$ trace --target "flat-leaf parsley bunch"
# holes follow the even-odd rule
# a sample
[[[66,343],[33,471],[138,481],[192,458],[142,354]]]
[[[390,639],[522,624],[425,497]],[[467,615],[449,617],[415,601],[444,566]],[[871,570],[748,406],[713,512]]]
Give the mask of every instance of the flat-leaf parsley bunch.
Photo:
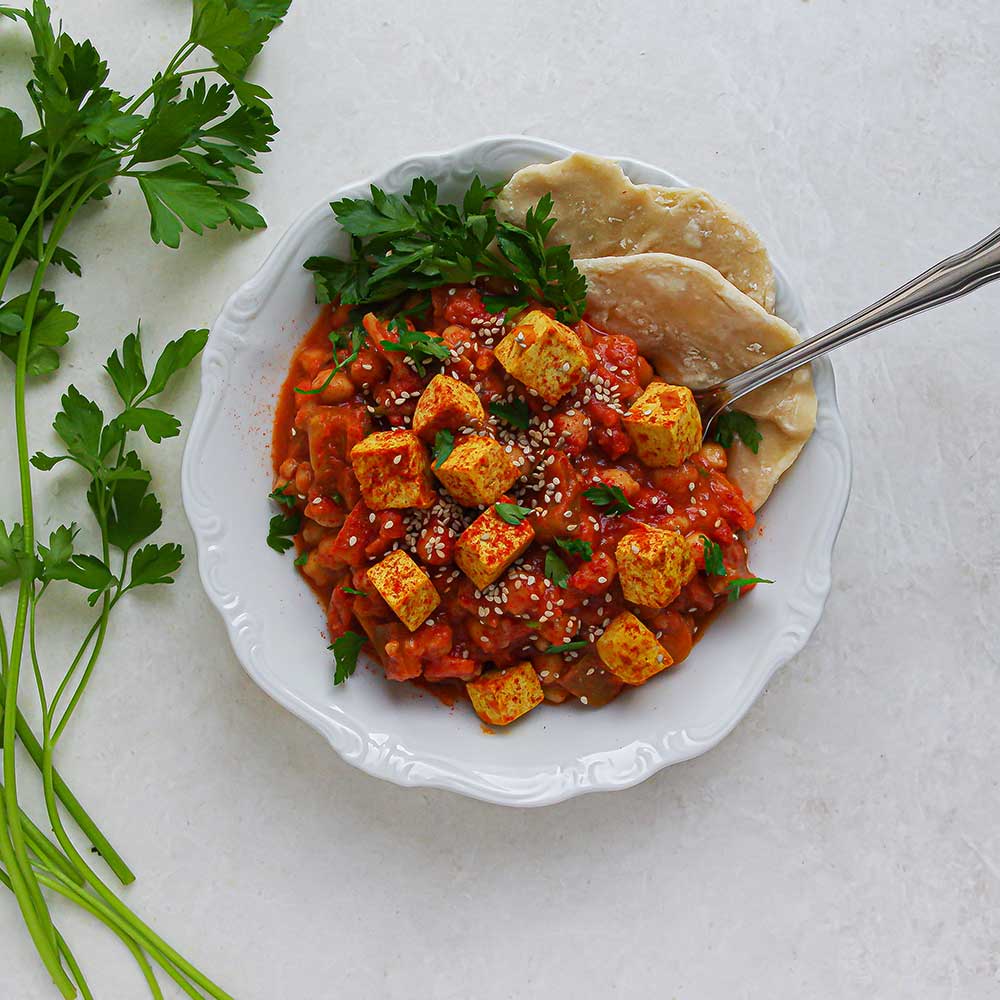
[[[111,416],[71,385],[52,424],[62,447],[54,454],[28,454],[27,391],[29,380],[53,374],[78,319],[43,286],[51,266],[80,275],[80,262],[63,239],[83,205],[108,197],[115,179],[134,179],[146,200],[153,240],[176,248],[185,229],[198,234],[227,222],[243,230],[265,225],[240,182],[240,172],[257,172],[256,155],[268,151],[275,129],[265,89],[246,80],[246,71],[288,9],[290,0],[194,0],[188,37],[140,94],[128,97],[108,86],[109,68],[90,41],[77,42],[56,25],[45,0],[35,0],[29,9],[0,6],[0,22],[27,28],[34,51],[27,88],[37,120],[26,126],[14,111],[0,106],[0,352],[14,365],[13,417],[21,511],[19,518],[0,521],[0,585],[17,585],[16,610],[8,628],[0,618],[0,724],[2,728],[2,782],[0,786],[0,882],[12,892],[40,958],[63,997],[92,997],[84,973],[49,912],[49,895],[56,893],[79,905],[115,933],[135,958],[153,997],[162,998],[157,972],[169,976],[188,997],[225,999],[227,995],[130,910],[98,875],[66,826],[67,815],[123,885],[135,879],[131,871],[61,778],[54,765],[55,752],[97,666],[113,611],[127,593],[172,582],[184,556],[179,545],[147,541],[161,527],[162,506],[150,489],[150,474],[133,443],[137,438],[156,444],[179,434],[180,422],[157,402],[174,377],[193,361],[206,342],[207,330],[191,330],[168,344],[154,361],[145,357],[138,327],[107,360],[106,372],[121,404]],[[92,517],[99,539],[97,551],[80,551],[76,522],[57,526],[44,540],[36,536],[31,467],[45,472],[63,464],[79,467],[87,483],[79,515]],[[78,588],[96,615],[66,671],[54,688],[47,680],[37,640],[48,592],[65,584]],[[18,799],[18,741],[40,772],[50,838],[26,813]],[[24,674],[33,677],[41,720],[38,734],[18,705],[28,687]],[[8,293],[16,272],[24,277],[20,294]]]

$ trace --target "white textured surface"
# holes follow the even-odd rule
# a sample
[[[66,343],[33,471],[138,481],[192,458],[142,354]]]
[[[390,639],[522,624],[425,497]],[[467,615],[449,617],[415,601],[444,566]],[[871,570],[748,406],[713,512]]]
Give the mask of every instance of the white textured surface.
[[[62,767],[140,874],[133,903],[238,997],[550,997],[803,998],[994,997],[1000,989],[1000,688],[997,681],[1000,546],[989,528],[1000,507],[997,482],[998,285],[848,349],[837,360],[841,400],[856,455],[854,495],[838,548],[834,592],[813,643],[780,674],[740,727],[714,751],[623,794],[593,796],[541,811],[516,812],[377,782],[333,758],[324,741],[260,693],[238,666],[189,564],[178,587],[123,607],[105,661],[67,743]],[[487,132],[522,131],[668,164],[744,210],[793,271],[815,322],[835,319],[995,227],[1000,216],[997,53],[1000,16],[994,4],[917,2],[511,3],[478,20],[473,3],[331,4],[300,0],[260,65],[284,130],[255,192],[273,230],[251,239],[219,233],[175,253],[147,246],[142,208],[131,190],[91,213],[76,231],[87,278],[59,288],[84,319],[66,368],[38,398],[35,444],[45,444],[44,416],[67,379],[97,393],[99,364],[138,314],[155,342],[209,321],[300,209],[333,187],[419,148],[456,144]],[[71,31],[90,31],[127,90],[174,47],[187,6],[165,0],[108,2],[65,0],[60,10]],[[124,1000],[143,995],[137,975],[114,942],[70,917],[66,922],[101,997]],[[0,908],[5,999],[50,996],[11,908]],[[175,444],[149,453],[169,507],[168,536],[188,538],[175,490],[181,449]],[[20,70],[6,28],[0,41],[0,95],[8,103]],[[75,496],[69,480],[58,478],[57,512]],[[193,379],[174,399],[190,415]],[[55,656],[67,649],[61,627],[50,638]],[[9,475],[0,482],[5,511],[13,500]]]

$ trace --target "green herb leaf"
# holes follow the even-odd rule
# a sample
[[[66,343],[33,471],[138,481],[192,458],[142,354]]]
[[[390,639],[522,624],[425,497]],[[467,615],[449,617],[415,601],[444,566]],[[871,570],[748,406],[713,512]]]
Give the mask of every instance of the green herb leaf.
[[[294,565],[298,567],[304,566],[308,562],[309,552],[304,551],[298,555],[293,562]]]
[[[86,468],[95,473],[101,461],[101,440],[104,423],[103,413],[97,404],[83,396],[74,386],[70,385],[61,400],[62,408],[54,419],[53,428],[66,445],[69,455]]]
[[[379,342],[385,351],[404,353],[413,363],[418,373],[422,378],[426,373],[425,364],[435,360],[447,360],[450,356],[450,349],[441,337],[410,329],[403,321],[393,320],[388,325],[388,329],[397,335],[397,341],[383,340]]]
[[[76,554],[68,561],[51,565],[46,568],[46,578],[52,580],[65,580],[89,591],[88,602],[92,607],[105,591],[115,583],[114,575],[104,561],[94,555]]]
[[[728,602],[734,602],[740,599],[742,588],[752,584],[774,584],[773,580],[755,577],[749,578],[740,578],[727,581],[728,597]]]
[[[735,436],[738,436],[753,453],[757,455],[762,436],[753,417],[745,412],[737,410],[730,410],[721,414],[717,420],[715,431],[715,440],[726,448],[731,447]]]
[[[581,539],[575,538],[556,538],[555,541],[558,546],[568,553],[580,557],[583,561],[588,562],[592,560],[593,554],[591,543]]]
[[[356,589],[352,587],[344,586],[342,588],[343,592],[349,594],[357,596],[368,596],[367,592],[362,590]]]
[[[544,567],[544,571],[546,578],[559,587],[563,589],[567,589],[570,572],[567,564],[551,549],[546,552]]]
[[[706,574],[718,576],[725,576],[727,571],[723,561],[721,546],[707,537],[703,535],[702,538]]]
[[[533,508],[520,506],[520,505],[509,503],[495,503],[494,509],[501,520],[511,525],[520,525],[526,517],[533,513]]]
[[[80,318],[56,302],[54,294],[43,289],[39,294],[32,323],[28,351],[27,373],[32,376],[48,375],[59,367],[58,349],[68,342],[70,332],[77,327]],[[12,362],[16,362],[25,309],[29,297],[26,292],[0,306],[0,349]],[[0,194],[4,186],[0,181]]]
[[[201,352],[208,340],[209,334],[208,329],[193,329],[186,331],[179,339],[168,342],[157,361],[148,385],[137,402],[143,402],[164,391],[173,377],[188,366]]]
[[[126,406],[130,406],[146,388],[147,380],[144,368],[142,349],[138,327],[137,332],[126,336],[121,348],[121,357],[117,350],[106,360],[105,369],[111,378],[118,394]]]
[[[523,400],[514,400],[509,403],[494,401],[489,404],[489,412],[494,416],[520,429],[529,429],[532,413],[530,407]]]
[[[180,432],[180,421],[172,415],[164,411],[146,407],[126,408],[117,418],[124,428],[133,431],[144,430],[149,440],[155,443],[160,443],[163,439],[177,436]]]
[[[365,636],[349,630],[334,641],[329,648],[334,652],[335,666],[334,684],[339,685],[348,679],[356,671],[358,655],[366,640]]]
[[[304,395],[315,395],[323,392],[330,384],[337,373],[357,359],[361,349],[366,341],[366,333],[360,324],[354,327],[350,334],[351,353],[332,367],[327,377],[319,387],[308,389],[295,388],[295,392]],[[335,353],[346,347],[342,331],[332,331],[330,337]]]
[[[581,650],[586,648],[590,644],[585,640],[575,640],[570,642],[557,645],[550,645],[544,652],[547,654],[555,654]]]
[[[140,586],[170,584],[174,582],[172,575],[178,570],[183,560],[183,551],[179,545],[172,543],[164,545],[149,544],[138,550],[132,560],[130,581],[127,590]]]
[[[162,510],[158,499],[148,491],[149,478],[135,452],[129,452],[123,460],[119,470],[137,473],[134,478],[121,476],[114,480],[116,484],[110,495],[110,508],[108,514],[108,536],[110,544],[123,551],[128,551],[159,529],[162,523]]]
[[[58,527],[50,534],[49,543],[47,547],[40,544],[37,546],[42,565],[42,578],[47,580],[60,579],[59,573],[62,569],[71,559],[74,553],[73,542],[78,530],[76,524],[67,526],[63,525]]]
[[[453,451],[455,442],[452,432],[445,430],[439,430],[435,436],[433,448],[433,464],[438,467],[444,463]]]
[[[23,568],[30,557],[25,549],[24,542],[23,527],[15,522],[8,530],[4,523],[0,520],[0,587],[19,578]]]
[[[619,487],[605,484],[601,484],[584,490],[583,495],[594,505],[607,508],[606,514],[622,514],[634,509]]]
[[[289,483],[280,489],[276,489],[268,495],[269,499],[277,503],[281,506],[291,509],[295,508],[298,502],[297,497],[294,492],[290,494],[285,491],[292,485]]]
[[[294,546],[292,539],[298,532],[301,526],[301,517],[298,513],[287,516],[279,514],[271,518],[269,524],[269,529],[266,541],[269,547],[282,554]]]

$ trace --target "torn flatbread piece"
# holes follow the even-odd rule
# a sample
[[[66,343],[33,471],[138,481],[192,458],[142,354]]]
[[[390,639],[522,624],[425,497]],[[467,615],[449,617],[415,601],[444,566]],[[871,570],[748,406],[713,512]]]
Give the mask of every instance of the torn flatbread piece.
[[[647,253],[628,256],[581,260],[576,264],[588,280],[587,317],[598,327],[633,338],[641,351],[667,381],[699,389],[745,370],[799,342],[796,330],[735,288],[712,267],[700,261],[664,253]],[[780,378],[738,401],[737,408],[753,416],[763,437],[756,454],[737,438],[728,450],[730,464],[726,474],[738,484],[755,511],[764,503],[778,479],[796,458],[815,426],[816,398],[808,367]]]
[[[767,253],[756,232],[735,212],[702,189],[633,184],[615,161],[576,152],[568,158],[553,163],[527,166],[516,173],[498,195],[495,207],[499,219],[523,225],[526,213],[544,194],[551,193],[554,204],[552,215],[557,221],[548,238],[549,245],[570,244],[573,258],[591,258],[661,251],[700,260],[717,269],[728,281],[772,313],[775,294],[774,273]]]

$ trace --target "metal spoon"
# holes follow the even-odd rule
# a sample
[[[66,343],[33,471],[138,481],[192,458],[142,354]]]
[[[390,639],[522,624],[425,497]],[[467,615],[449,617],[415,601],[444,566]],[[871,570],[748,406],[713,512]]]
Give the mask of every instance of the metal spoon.
[[[832,350],[882,327],[956,298],[1000,276],[1000,228],[979,243],[942,261],[873,304],[837,324],[741,373],[706,388],[692,391],[702,417],[703,439],[708,439],[712,424],[727,407],[755,389],[824,355]]]

